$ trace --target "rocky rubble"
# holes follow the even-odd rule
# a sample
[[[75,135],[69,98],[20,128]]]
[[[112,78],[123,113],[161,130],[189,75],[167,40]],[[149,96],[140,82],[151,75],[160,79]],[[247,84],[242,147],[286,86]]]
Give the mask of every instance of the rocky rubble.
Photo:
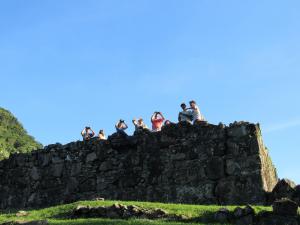
[[[283,198],[287,198],[292,199],[292,197],[295,191],[296,184],[292,181],[288,179],[280,179],[272,191],[272,199],[270,200],[274,201]]]
[[[300,206],[300,185],[297,185],[292,181],[288,179],[282,179],[278,181],[271,193],[267,194],[269,195],[268,200],[268,204],[270,204],[270,205],[277,200],[279,200],[283,198],[291,199],[293,201],[299,206]]]
[[[71,218],[100,218],[123,219],[136,218],[149,219],[178,219],[179,217],[177,216],[168,214],[165,210],[159,209],[148,209],[140,207],[133,205],[126,206],[121,204],[116,203],[111,206],[107,207],[101,206],[97,207],[83,206],[80,205],[75,208],[72,213]]]
[[[267,211],[263,211],[257,214],[256,214],[254,209],[248,205],[244,208],[238,207],[232,212],[225,208],[222,208],[215,213],[214,217],[217,222],[224,223],[230,223],[238,225],[300,225],[300,219],[298,215],[297,216],[297,211],[298,207],[296,203],[288,199],[284,198],[283,199],[275,201],[273,205],[273,211],[271,212]]]
[[[172,124],[163,128],[161,132],[153,133],[145,130],[128,137],[121,136],[114,134],[106,141],[101,141],[94,139],[85,142],[79,141],[64,145],[58,144],[50,145],[40,150],[27,154],[15,154],[6,160],[0,161],[0,208],[15,208],[42,207],[83,200],[100,198],[111,199],[183,203],[202,204],[267,204],[266,192],[271,192],[277,181],[276,171],[272,163],[262,140],[259,125],[243,122],[237,122],[228,126],[207,124],[191,125],[186,123]]]
[[[280,200],[276,200],[273,204],[272,206],[273,208],[273,212],[275,215],[284,216],[297,216],[297,211],[298,207],[297,203],[293,201],[286,198],[284,198]]]

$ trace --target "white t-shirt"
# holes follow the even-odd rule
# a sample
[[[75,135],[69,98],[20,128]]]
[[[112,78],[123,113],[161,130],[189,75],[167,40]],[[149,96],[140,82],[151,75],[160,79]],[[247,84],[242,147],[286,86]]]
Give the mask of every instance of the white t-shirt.
[[[188,110],[180,112],[179,117],[180,117],[180,121],[185,121],[190,123],[192,122],[192,118],[190,117],[194,114],[192,113],[194,112]]]
[[[134,120],[133,122],[135,126],[135,129],[136,131],[142,128],[143,129],[148,129],[146,125],[145,123],[144,125],[144,122],[139,123],[138,121]]]
[[[204,119],[204,118],[201,113],[198,106],[195,106],[195,109],[192,109],[193,121],[193,122],[197,120],[203,121]]]

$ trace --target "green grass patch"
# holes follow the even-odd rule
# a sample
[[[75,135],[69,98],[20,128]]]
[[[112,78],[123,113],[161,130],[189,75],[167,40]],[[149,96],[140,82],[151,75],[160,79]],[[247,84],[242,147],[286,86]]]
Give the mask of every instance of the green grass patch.
[[[28,216],[20,218],[16,217],[16,210],[8,210],[4,213],[0,214],[0,222],[14,221],[22,219],[27,220],[43,220],[45,219],[49,221],[51,225],[65,224],[72,225],[108,225],[112,224],[125,225],[143,225],[147,224],[160,225],[179,225],[188,224],[185,222],[178,222],[162,220],[155,220],[133,219],[126,220],[106,219],[101,218],[97,219],[80,219],[72,220],[68,218],[74,208],[79,205],[100,206],[110,206],[115,203],[119,203],[125,205],[135,205],[140,207],[152,209],[156,208],[160,208],[167,211],[170,214],[183,215],[189,218],[187,222],[197,225],[207,224],[216,225],[213,221],[213,214],[223,206],[212,206],[177,204],[171,204],[147,202],[121,201],[82,201],[80,202],[41,209],[33,210],[28,210],[29,214]],[[257,213],[263,210],[271,211],[271,207],[254,206],[254,208]],[[225,206],[230,210],[234,210],[235,206]]]

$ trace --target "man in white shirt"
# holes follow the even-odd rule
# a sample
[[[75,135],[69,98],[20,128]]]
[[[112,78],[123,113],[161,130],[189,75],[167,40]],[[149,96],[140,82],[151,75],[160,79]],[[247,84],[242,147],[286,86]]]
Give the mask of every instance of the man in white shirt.
[[[193,123],[197,122],[201,122],[206,120],[205,119],[203,115],[201,113],[199,108],[194,100],[190,101],[190,107],[192,108],[190,108],[192,111],[193,119]]]

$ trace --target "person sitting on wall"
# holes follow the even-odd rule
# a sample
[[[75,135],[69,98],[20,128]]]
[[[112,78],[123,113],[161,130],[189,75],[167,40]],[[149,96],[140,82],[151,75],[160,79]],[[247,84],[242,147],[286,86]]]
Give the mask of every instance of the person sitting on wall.
[[[190,108],[192,111],[193,121],[194,125],[196,123],[206,122],[205,118],[204,117],[201,113],[199,108],[194,100],[193,100],[189,102],[190,104]]]
[[[106,137],[103,130],[100,130],[98,135],[98,139],[101,140],[106,140]]]
[[[125,136],[128,136],[126,132],[125,131],[128,127],[124,120],[120,119],[116,125],[115,126],[117,133]]]
[[[138,119],[139,120],[133,119],[132,121],[135,127],[135,131],[143,130],[144,129],[148,129],[147,125],[145,124],[142,118]]]
[[[82,131],[81,134],[83,138],[83,140],[90,140],[93,136],[94,138],[95,133],[90,127],[86,126]]]
[[[179,114],[178,117],[178,121],[181,122],[187,122],[191,124],[192,124],[193,117],[192,112],[192,111],[187,108],[185,103],[182,103],[181,106],[182,110]]]
[[[162,114],[161,112],[154,112],[154,113],[151,118],[152,127],[152,131],[154,132],[161,131],[161,128],[163,124],[163,122],[165,119]]]
[[[164,126],[167,126],[169,125],[176,124],[170,121],[171,120],[167,120],[164,122]]]

